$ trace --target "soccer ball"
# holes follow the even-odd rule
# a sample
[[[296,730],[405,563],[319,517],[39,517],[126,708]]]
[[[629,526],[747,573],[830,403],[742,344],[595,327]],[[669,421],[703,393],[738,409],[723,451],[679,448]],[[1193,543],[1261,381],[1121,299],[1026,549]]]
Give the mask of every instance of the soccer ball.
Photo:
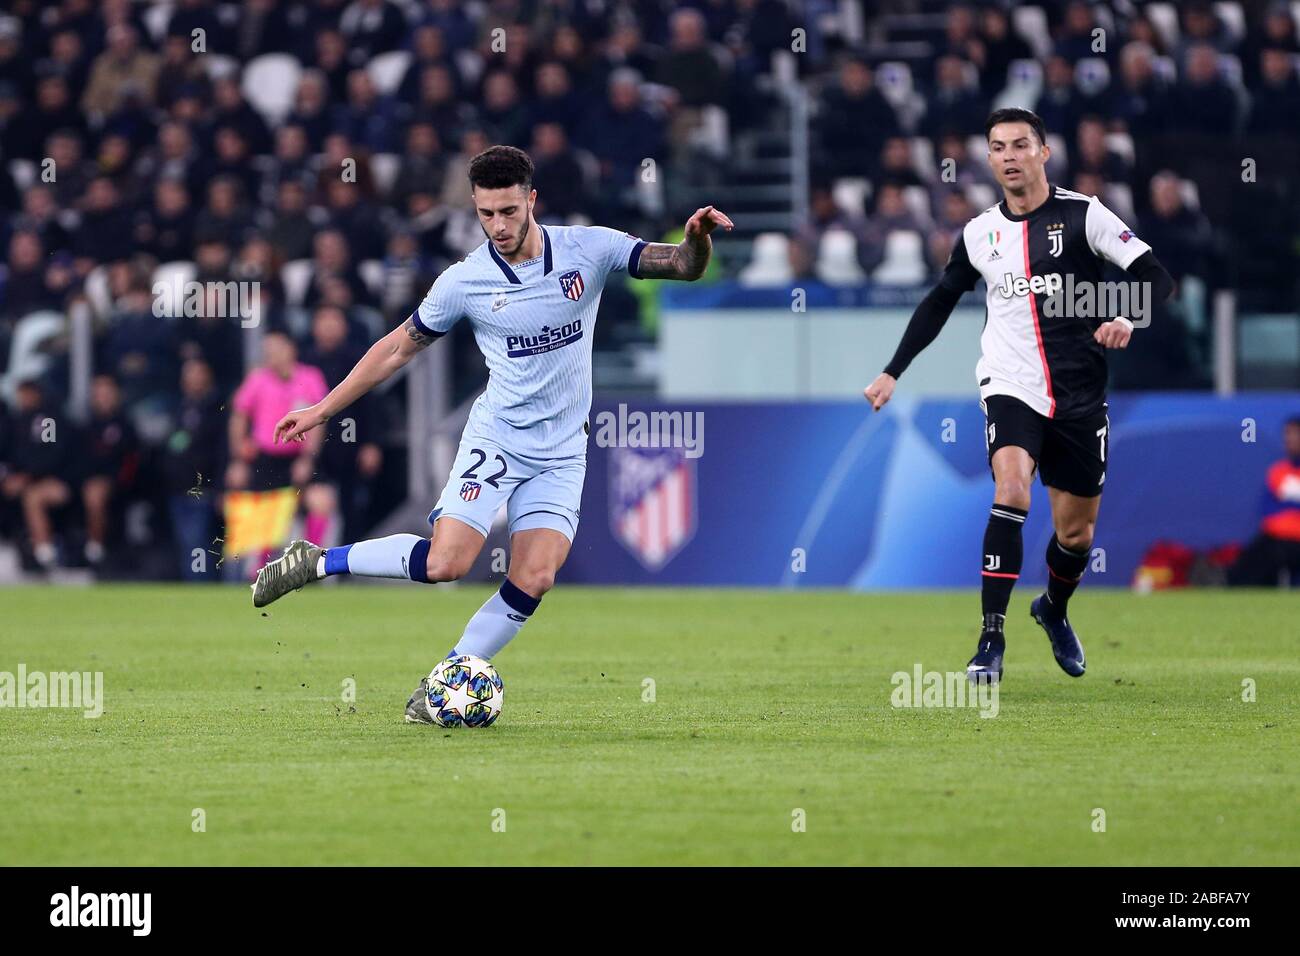
[[[426,704],[434,722],[441,727],[464,726],[474,728],[490,726],[500,716],[504,695],[503,683],[495,668],[488,662],[472,655],[462,655],[441,661],[429,675]]]

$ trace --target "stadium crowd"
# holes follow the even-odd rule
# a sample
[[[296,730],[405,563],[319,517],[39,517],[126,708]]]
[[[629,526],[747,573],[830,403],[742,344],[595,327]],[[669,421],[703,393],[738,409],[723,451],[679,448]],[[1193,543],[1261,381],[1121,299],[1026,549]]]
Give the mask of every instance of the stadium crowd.
[[[1041,113],[1059,148],[1053,180],[1106,200],[1152,243],[1175,278],[1214,276],[1294,310],[1300,248],[1300,188],[1214,186],[1214,157],[1295,163],[1300,151],[1300,29],[1286,4],[1240,4],[1240,22],[1203,3],[1180,4],[1172,28],[1139,4],[1042,3],[1038,32],[1019,26],[1010,4],[872,3],[857,5],[865,28],[854,42],[843,5],[825,0],[610,0],[406,0],[181,0],[157,5],[120,0],[10,0],[0,25],[0,394],[0,539],[18,542],[29,567],[103,562],[107,550],[129,540],[173,540],[172,574],[201,578],[189,555],[220,538],[219,492],[257,485],[258,429],[248,430],[246,398],[258,377],[338,383],[369,341],[404,318],[439,271],[482,242],[464,174],[470,157],[495,142],[528,148],[535,162],[541,222],[596,222],[658,237],[681,222],[679,204],[647,202],[639,179],[648,158],[681,178],[699,163],[696,135],[709,108],[723,109],[732,141],[772,122],[773,54],[790,52],[792,29],[807,31],[794,67],[812,102],[810,214],[790,232],[792,275],[816,275],[820,245],[829,231],[851,234],[862,277],[877,275],[897,233],[921,236],[922,282],[941,270],[956,231],[994,194],[974,137],[994,102],[1014,94]],[[356,440],[342,441],[336,422],[322,446],[282,476],[297,487],[324,486],[311,508],[338,512],[351,540],[380,514],[376,491],[386,476],[400,488],[400,389],[357,410]],[[245,344],[244,316],[218,307],[160,314],[156,283],[165,275],[205,284],[257,283],[259,352]],[[75,309],[90,315],[93,379],[83,417],[69,416]],[[635,299],[610,289],[601,322],[637,326]],[[481,369],[467,334],[452,341],[457,369]],[[150,527],[127,532],[126,502],[147,501]],[[285,97],[283,110],[267,108],[267,90]]]

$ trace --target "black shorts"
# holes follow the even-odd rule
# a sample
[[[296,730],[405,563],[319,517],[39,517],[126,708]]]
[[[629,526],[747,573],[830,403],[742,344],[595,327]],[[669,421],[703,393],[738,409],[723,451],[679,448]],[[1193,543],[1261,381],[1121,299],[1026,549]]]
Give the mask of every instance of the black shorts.
[[[1061,420],[1044,417],[1018,399],[1003,395],[992,395],[982,402],[986,416],[985,438],[990,462],[994,453],[1004,446],[1022,447],[1033,458],[1043,484],[1080,497],[1094,497],[1102,493],[1105,475],[1109,436],[1107,405],[1095,414],[1081,419]]]

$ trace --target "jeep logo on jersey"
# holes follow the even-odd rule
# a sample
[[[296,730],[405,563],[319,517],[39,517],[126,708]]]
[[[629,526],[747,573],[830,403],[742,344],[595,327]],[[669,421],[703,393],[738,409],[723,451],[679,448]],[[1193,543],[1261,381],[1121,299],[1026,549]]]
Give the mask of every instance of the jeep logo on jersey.
[[[1031,294],[1042,294],[1053,295],[1062,289],[1063,283],[1062,277],[1058,274],[1035,275],[1027,279],[1022,276],[1014,276],[1009,272],[1004,274],[1002,285],[996,290],[1005,298],[1009,298]]]
[[[583,336],[582,319],[576,319],[554,330],[549,326],[543,326],[537,335],[513,335],[506,338],[506,357],[516,358],[539,354],[563,347],[580,340]]]
[[[1064,223],[1050,224],[1047,228],[1047,233],[1050,245],[1050,254],[1054,257],[1059,257],[1063,250],[1063,235]]]
[[[576,301],[580,298],[585,288],[583,280],[579,271],[575,270],[563,274],[558,277],[561,288],[564,294],[568,299]]]

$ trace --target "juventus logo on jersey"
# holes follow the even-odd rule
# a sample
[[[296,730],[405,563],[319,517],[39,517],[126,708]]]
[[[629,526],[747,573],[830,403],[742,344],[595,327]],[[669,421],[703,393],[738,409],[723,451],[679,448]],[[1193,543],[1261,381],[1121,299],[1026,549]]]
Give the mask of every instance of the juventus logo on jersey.
[[[1048,225],[1047,230],[1050,246],[1050,254],[1054,257],[1059,257],[1063,251],[1063,235],[1064,223],[1056,223]]]
[[[1000,569],[1000,555],[986,554],[985,557],[985,571],[996,571]]]

